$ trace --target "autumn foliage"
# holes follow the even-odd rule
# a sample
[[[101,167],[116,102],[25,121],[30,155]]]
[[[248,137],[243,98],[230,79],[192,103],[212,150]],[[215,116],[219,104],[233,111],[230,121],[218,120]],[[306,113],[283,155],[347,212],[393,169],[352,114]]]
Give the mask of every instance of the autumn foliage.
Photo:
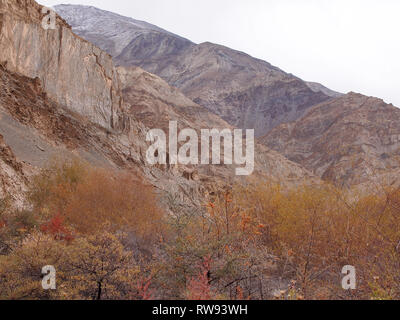
[[[65,223],[64,218],[59,215],[55,215],[54,217],[50,219],[51,220],[41,226],[41,232],[49,234],[53,236],[55,240],[60,240],[71,241],[73,240],[73,236],[71,230],[68,229],[65,225]]]
[[[154,238],[164,231],[159,225],[163,219],[163,212],[157,205],[153,188],[142,183],[136,175],[98,168],[91,168],[87,164],[76,161],[71,162],[55,163],[36,178],[31,188],[30,197],[35,209],[43,215],[53,219],[50,223],[64,223],[72,227],[75,232],[86,234],[92,234],[107,225],[113,230],[122,228],[134,232],[140,238],[145,239]]]
[[[199,272],[197,276],[190,279],[187,284],[187,300],[212,300],[212,291],[209,278],[211,267],[211,263],[210,258],[206,257],[201,264]]]
[[[196,208],[183,206],[174,198],[164,196],[164,203],[151,186],[144,184],[139,177],[131,173],[94,168],[76,160],[53,163],[34,178],[27,196],[30,202],[29,210],[14,210],[6,200],[0,201],[0,299],[183,299],[198,300],[221,299],[272,299],[295,300],[330,299],[400,299],[400,188],[378,186],[374,192],[365,193],[358,190],[342,190],[330,185],[303,186],[295,188],[284,188],[277,184],[256,184],[225,189],[209,198],[203,205]],[[44,291],[41,287],[41,267],[53,264],[57,270],[57,291]],[[357,289],[345,291],[341,286],[342,267],[350,264],[357,269]]]

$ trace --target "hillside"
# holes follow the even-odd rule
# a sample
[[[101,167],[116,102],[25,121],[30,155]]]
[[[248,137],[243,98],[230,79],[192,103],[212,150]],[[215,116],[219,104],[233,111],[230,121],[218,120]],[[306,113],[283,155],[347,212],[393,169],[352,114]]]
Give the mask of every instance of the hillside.
[[[55,6],[58,13],[70,23],[74,32],[95,44],[112,55],[116,64],[126,66],[138,66],[166,80],[169,84],[178,88],[190,99],[218,115],[235,127],[255,129],[257,136],[262,136],[281,123],[295,120],[302,116],[308,108],[337,94],[317,84],[310,84],[263,61],[226,47],[210,43],[196,44],[151,25],[139,23],[135,20],[91,7],[70,5]],[[115,32],[117,24],[119,32]]]
[[[381,176],[388,176],[388,182],[385,178],[385,184],[390,184],[396,180],[400,166],[400,110],[392,105],[386,104],[383,100],[354,93],[350,93],[342,97],[334,99],[311,108],[304,117],[295,122],[284,124],[276,128],[259,141],[286,156],[291,160],[300,164],[325,180],[331,181],[337,184],[348,186],[367,182]]]
[[[149,143],[145,140],[149,128],[165,129],[170,120],[178,121],[180,127],[188,127],[196,129],[230,127],[227,123],[203,107],[198,105],[161,79],[137,68],[116,68],[110,56],[89,42],[75,35],[61,18],[56,30],[45,30],[40,27],[41,8],[36,2],[28,0],[17,3],[3,0],[0,7],[1,13],[9,9],[12,14],[2,15],[0,38],[2,73],[1,110],[7,120],[0,128],[7,153],[14,152],[16,161],[24,164],[14,176],[19,181],[12,184],[22,190],[23,181],[29,174],[24,171],[25,166],[31,172],[45,166],[53,155],[79,156],[95,165],[130,170],[141,174],[148,183],[154,186],[163,194],[172,194],[186,204],[202,203],[209,192],[218,192],[235,180],[234,169],[228,166],[208,166],[196,168],[184,166],[172,167],[148,166],[145,156]],[[313,177],[310,173],[275,152],[261,146],[256,146],[260,151],[256,153],[256,176],[287,182],[301,181]],[[3,192],[11,193],[21,201],[22,194],[12,193],[11,182],[3,183]],[[6,181],[10,181],[10,168],[6,168],[4,176]],[[34,12],[28,18],[23,18],[25,12]],[[21,132],[17,140],[15,132]]]
[[[58,15],[55,30],[42,27],[42,7],[33,0],[0,0],[0,300],[162,300],[231,300],[235,302],[245,300],[400,300],[398,273],[400,262],[399,238],[400,222],[400,110],[380,99],[353,93],[340,95],[319,84],[306,82],[267,63],[231,49],[210,43],[196,44],[150,24],[89,7],[63,6],[64,16],[73,26]],[[201,165],[190,161],[172,162],[181,146],[180,159],[201,154]],[[236,128],[255,128],[260,141],[252,141]],[[210,149],[211,130],[217,138],[223,128],[224,146],[214,139]],[[242,176],[235,170],[248,164],[252,175]],[[175,139],[175,130],[191,128]],[[162,163],[149,160],[149,154],[162,159]],[[239,159],[234,166],[228,162],[233,155]],[[166,147],[149,149],[158,143]],[[223,165],[218,157],[227,156]],[[160,302],[153,302],[158,311]]]

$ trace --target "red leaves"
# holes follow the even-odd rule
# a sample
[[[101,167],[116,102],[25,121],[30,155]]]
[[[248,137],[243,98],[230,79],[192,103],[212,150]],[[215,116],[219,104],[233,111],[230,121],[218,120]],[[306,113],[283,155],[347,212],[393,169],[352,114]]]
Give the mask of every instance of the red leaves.
[[[212,296],[211,287],[209,281],[209,275],[211,267],[211,260],[209,257],[205,257],[201,265],[201,270],[196,278],[193,277],[192,279],[188,281],[187,288],[187,300],[211,300]]]
[[[148,278],[139,280],[137,285],[138,295],[142,300],[153,300],[153,291],[149,289],[152,281],[152,277],[148,277]]]
[[[64,222],[64,218],[59,215],[55,215],[50,221],[46,223],[41,226],[41,231],[48,234],[53,235],[55,240],[63,240],[68,242],[73,240],[74,238],[71,231],[65,226]]]

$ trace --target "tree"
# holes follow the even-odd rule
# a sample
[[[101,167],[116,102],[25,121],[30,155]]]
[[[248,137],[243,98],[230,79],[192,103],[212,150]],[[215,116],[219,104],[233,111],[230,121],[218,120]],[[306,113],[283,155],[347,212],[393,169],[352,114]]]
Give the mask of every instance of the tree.
[[[68,259],[70,267],[70,276],[69,285],[75,291],[79,292],[80,296],[86,299],[93,299],[97,300],[106,299],[124,299],[131,295],[136,289],[133,284],[136,277],[137,279],[140,270],[134,261],[132,253],[126,250],[116,235],[106,232],[100,232],[85,238],[81,238],[74,241],[73,246],[70,246],[68,252]]]
[[[70,297],[71,293],[66,291],[62,285],[56,291],[52,290],[43,290],[42,285],[42,267],[49,265],[56,267],[59,282],[62,282],[66,259],[65,261],[66,248],[65,244],[54,240],[52,236],[35,231],[20,242],[12,246],[10,254],[6,256],[0,256],[0,299],[60,299],[64,297]]]

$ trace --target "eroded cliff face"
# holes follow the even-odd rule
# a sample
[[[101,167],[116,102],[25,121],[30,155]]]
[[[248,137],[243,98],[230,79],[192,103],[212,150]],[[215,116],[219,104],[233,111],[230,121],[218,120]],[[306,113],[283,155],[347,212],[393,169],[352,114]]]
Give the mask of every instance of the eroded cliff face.
[[[350,186],[361,184],[378,179],[385,184],[391,184],[398,179],[400,168],[400,110],[392,105],[386,104],[383,100],[354,93],[350,93],[342,97],[337,98],[313,107],[304,117],[295,122],[282,125],[276,128],[260,140],[267,146],[283,154],[289,159],[300,164],[324,179],[340,185]]]
[[[123,124],[120,118],[122,112],[121,107],[121,96],[114,66],[110,56],[90,43],[81,39],[73,33],[68,25],[58,16],[55,30],[45,30],[41,24],[43,17],[41,6],[31,0],[0,0],[0,62],[5,63],[10,71],[17,72],[32,78],[38,77],[41,81],[46,92],[59,103],[72,111],[83,115],[93,122],[107,129],[121,129]]]

